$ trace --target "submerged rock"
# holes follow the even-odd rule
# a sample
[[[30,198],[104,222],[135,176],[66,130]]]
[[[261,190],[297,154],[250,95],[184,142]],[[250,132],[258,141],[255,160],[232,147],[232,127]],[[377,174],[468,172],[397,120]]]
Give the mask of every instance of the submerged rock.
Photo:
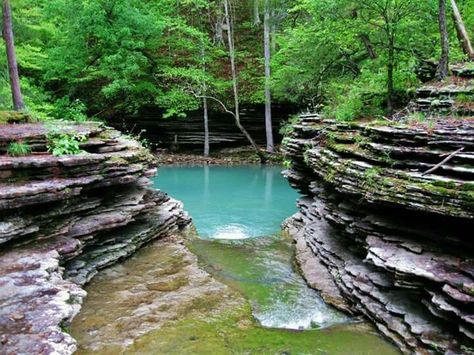
[[[80,287],[89,281],[98,271],[132,254],[149,241],[174,235],[191,222],[179,203],[162,192],[149,189],[150,182],[148,178],[156,172],[154,159],[139,143],[94,123],[78,125],[65,125],[62,129],[66,132],[77,132],[89,138],[81,147],[85,153],[78,155],[56,157],[45,153],[48,129],[40,124],[2,125],[0,131],[0,155],[10,142],[16,140],[27,142],[35,153],[25,157],[0,156],[0,353],[10,354],[33,353],[53,353],[68,354],[75,351],[76,343],[66,330],[79,309],[86,294]]]
[[[471,353],[474,336],[474,268],[474,256],[470,237],[474,228],[474,118],[468,117],[432,116],[421,122],[414,122],[411,115],[394,122],[356,122],[346,123],[322,118],[317,115],[302,116],[291,135],[286,140],[286,156],[291,159],[292,166],[285,174],[291,184],[307,196],[299,201],[299,212],[285,223],[296,239],[301,267],[310,285],[319,290],[326,301],[344,310],[365,315],[370,320],[405,353]],[[450,159],[430,172],[426,173],[449,155]],[[425,96],[426,88],[418,91]]]
[[[74,320],[71,327],[71,333],[79,342],[79,353],[107,353],[113,349],[119,352],[130,351],[130,347],[137,341],[151,332],[157,331],[164,326],[193,315],[198,319],[205,317],[207,321],[245,306],[245,300],[236,292],[213,278],[206,272],[198,267],[197,257],[191,253],[182,242],[173,238],[167,238],[159,242],[151,244],[121,265],[106,270],[96,277],[88,288],[89,296],[83,311]],[[189,334],[183,333],[184,338]]]

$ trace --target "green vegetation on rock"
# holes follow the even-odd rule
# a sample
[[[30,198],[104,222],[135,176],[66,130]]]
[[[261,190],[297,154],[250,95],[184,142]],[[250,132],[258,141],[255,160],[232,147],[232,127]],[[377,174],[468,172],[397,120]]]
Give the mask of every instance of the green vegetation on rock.
[[[31,149],[29,145],[27,143],[19,141],[20,142],[12,142],[8,145],[7,150],[7,154],[13,157],[24,156],[25,156],[31,153]]]
[[[88,137],[72,132],[67,132],[53,131],[47,134],[47,138],[48,142],[47,147],[49,152],[55,156],[70,155],[75,155],[80,154],[84,152],[80,147],[81,143],[86,141]]]

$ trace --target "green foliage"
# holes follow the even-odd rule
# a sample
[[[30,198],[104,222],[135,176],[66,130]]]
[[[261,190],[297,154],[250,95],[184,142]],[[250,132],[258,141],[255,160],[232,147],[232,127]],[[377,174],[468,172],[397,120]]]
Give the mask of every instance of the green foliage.
[[[410,123],[422,123],[426,121],[426,114],[422,112],[412,112],[408,114],[407,121]]]
[[[32,116],[25,112],[11,111],[0,111],[0,125],[2,124],[15,123],[27,123],[32,122],[35,120]]]
[[[22,88],[29,113],[39,119],[53,118],[81,122],[88,116],[112,116],[127,113],[135,114],[148,105],[164,108],[164,118],[185,117],[187,112],[202,107],[202,94],[218,97],[230,108],[233,104],[225,29],[220,37],[215,25],[222,20],[222,2],[207,0],[161,0],[151,1],[129,0],[19,0],[12,2],[15,25],[16,48],[20,71]],[[298,0],[286,1],[272,1],[272,93],[274,101],[287,102],[314,110],[323,108],[326,115],[339,120],[386,115],[388,50],[391,39],[386,29],[394,36],[394,86],[396,103],[401,106],[408,100],[409,94],[419,83],[415,75],[415,69],[423,59],[438,59],[440,51],[437,18],[438,1],[392,0]],[[241,106],[264,103],[263,39],[262,26],[253,24],[252,1],[233,1],[233,22]],[[11,97],[5,56],[0,56],[0,109],[11,109]],[[451,19],[448,15],[450,34],[450,57],[452,61],[464,60]],[[468,30],[474,28],[474,0],[466,0],[458,3]],[[383,2],[390,10],[386,17],[379,11]],[[409,8],[402,17],[396,15],[400,8]],[[220,107],[210,101],[211,110]],[[0,50],[4,51],[3,41]]]
[[[456,96],[456,102],[459,103],[464,104],[473,103],[474,101],[474,94],[467,94],[461,93]],[[472,64],[474,64],[473,62]]]
[[[7,148],[7,154],[13,157],[25,156],[30,154],[31,150],[30,146],[26,143],[19,141],[15,142],[10,142]]]
[[[283,162],[283,167],[286,169],[291,169],[293,166],[293,162],[291,160],[285,159]]]
[[[284,136],[285,137],[292,133],[294,129],[294,125],[298,123],[299,121],[299,115],[293,115],[286,121],[282,122],[281,126],[279,130],[280,135]]]
[[[364,177],[363,186],[370,191],[373,192],[377,189],[377,186],[379,183],[380,178],[383,172],[382,168],[378,167],[374,167],[367,169],[364,173]]]
[[[85,152],[80,149],[80,143],[85,142],[88,138],[83,135],[81,135],[74,132],[67,132],[60,129],[50,131],[47,136],[48,141],[47,146],[49,152],[55,156],[70,155],[77,155]]]
[[[61,120],[71,121],[78,122],[82,122],[87,121],[88,117],[86,113],[87,108],[84,103],[77,99],[72,101],[67,97],[62,97],[54,102],[53,110],[51,110],[51,117]]]
[[[133,140],[140,142],[142,145],[144,147],[150,150],[153,148],[153,143],[150,142],[144,135],[146,132],[146,130],[142,129],[139,133],[135,133],[132,131],[128,132],[125,136]]]
[[[324,115],[341,120],[349,120],[362,117],[384,115],[387,104],[387,71],[389,60],[388,51],[389,45],[393,39],[395,61],[394,76],[395,103],[402,107],[409,98],[408,93],[419,84],[415,74],[415,69],[423,59],[437,59],[439,55],[439,36],[437,24],[437,1],[391,0],[364,0],[360,1],[346,0],[335,1],[315,0],[300,0],[295,2],[289,13],[294,22],[278,35],[279,51],[273,56],[273,86],[275,96],[279,99],[306,105],[315,110],[324,105]],[[455,31],[450,31],[451,56],[452,60],[462,59]],[[474,23],[474,12],[463,5],[463,13],[468,23]],[[382,14],[381,9],[389,8],[388,13]],[[474,1],[468,0],[469,4],[474,5]]]

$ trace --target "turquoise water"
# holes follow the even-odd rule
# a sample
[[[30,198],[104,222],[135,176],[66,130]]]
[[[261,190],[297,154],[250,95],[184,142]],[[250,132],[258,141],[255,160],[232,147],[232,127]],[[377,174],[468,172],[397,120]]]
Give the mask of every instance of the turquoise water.
[[[230,167],[213,166],[195,167],[170,167],[164,166],[159,169],[159,175],[155,179],[155,186],[165,191],[175,198],[185,203],[185,208],[193,218],[194,223],[201,237],[215,239],[240,239],[271,235],[279,231],[282,221],[296,212],[296,205],[297,193],[289,187],[288,183],[281,175],[281,168],[270,166],[266,167],[252,166]]]
[[[296,270],[293,263],[293,245],[291,239],[280,232],[280,226],[283,220],[296,212],[297,193],[289,187],[288,182],[283,178],[279,167],[261,167],[253,166],[231,167],[162,167],[158,176],[155,180],[155,186],[184,202],[185,209],[191,214],[201,239],[191,241],[191,249],[199,258],[203,266],[218,279],[238,290],[250,301],[254,316],[262,326],[273,328],[298,329],[308,329],[328,326],[348,320],[345,316],[326,305],[315,291],[309,288]]]
[[[202,237],[189,237],[186,243],[190,250],[198,256],[200,266],[212,274],[212,279],[195,265],[194,258],[181,244],[171,240],[152,243],[140,250],[128,260],[102,271],[86,288],[88,295],[79,314],[71,325],[71,333],[79,344],[78,354],[331,354],[338,355],[355,354],[374,355],[399,353],[366,325],[351,323],[350,319],[326,305],[315,291],[309,288],[293,266],[293,244],[290,238],[280,231],[280,223],[295,211],[296,194],[291,190],[276,167],[162,167],[154,185],[183,201]],[[230,286],[225,287],[214,278]]]

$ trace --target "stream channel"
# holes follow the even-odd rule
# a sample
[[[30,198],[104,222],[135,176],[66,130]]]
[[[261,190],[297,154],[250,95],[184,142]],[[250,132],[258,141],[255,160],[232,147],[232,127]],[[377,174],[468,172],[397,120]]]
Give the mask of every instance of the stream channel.
[[[155,180],[155,187],[182,201],[186,210],[192,217],[198,234],[188,237],[185,243],[192,253],[187,250],[180,239],[171,239],[150,244],[122,263],[104,270],[85,288],[88,294],[81,311],[71,326],[71,333],[78,341],[78,354],[376,354],[398,354],[397,349],[382,339],[368,324],[358,322],[325,304],[315,291],[307,286],[294,264],[292,239],[280,231],[280,225],[284,219],[295,213],[297,194],[281,175],[280,167],[241,166],[237,167],[185,167],[163,166]]]

